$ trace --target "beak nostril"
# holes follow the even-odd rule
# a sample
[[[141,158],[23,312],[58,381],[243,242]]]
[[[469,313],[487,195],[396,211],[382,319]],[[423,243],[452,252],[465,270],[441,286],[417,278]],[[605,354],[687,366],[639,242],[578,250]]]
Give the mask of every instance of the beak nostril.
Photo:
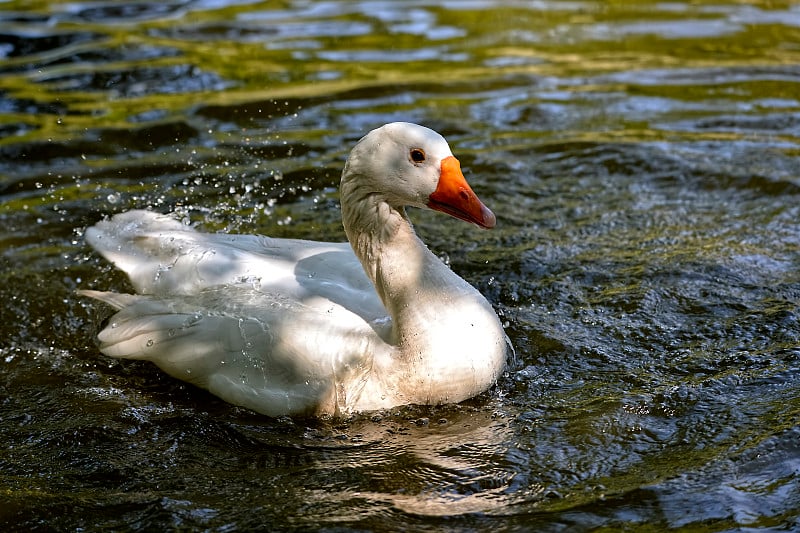
[[[471,189],[464,177],[457,159],[451,155],[442,160],[439,179],[435,191],[429,195],[427,204],[429,208],[446,213],[454,217],[474,224],[483,228],[491,228],[495,226],[495,216],[480,200]]]

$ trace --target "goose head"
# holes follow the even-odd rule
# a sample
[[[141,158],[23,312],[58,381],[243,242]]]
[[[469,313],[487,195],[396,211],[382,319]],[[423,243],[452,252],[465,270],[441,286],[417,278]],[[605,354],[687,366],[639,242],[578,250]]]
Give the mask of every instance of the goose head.
[[[380,195],[385,202],[398,209],[408,206],[433,209],[484,228],[493,228],[496,222],[495,216],[481,201],[473,191],[464,177],[458,160],[454,157],[446,140],[439,133],[420,125],[404,122],[394,122],[371,131],[358,142],[350,154],[342,176],[342,186],[357,182],[360,193]]]

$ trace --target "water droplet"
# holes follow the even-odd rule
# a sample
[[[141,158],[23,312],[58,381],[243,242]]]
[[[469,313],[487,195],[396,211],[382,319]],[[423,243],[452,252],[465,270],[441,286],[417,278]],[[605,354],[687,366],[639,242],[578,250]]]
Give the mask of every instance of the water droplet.
[[[148,339],[146,345],[147,347],[151,347],[155,344],[154,343],[153,339]]]
[[[200,313],[196,313],[188,317],[184,322],[183,327],[190,327],[196,324],[202,320],[202,315],[198,314]]]

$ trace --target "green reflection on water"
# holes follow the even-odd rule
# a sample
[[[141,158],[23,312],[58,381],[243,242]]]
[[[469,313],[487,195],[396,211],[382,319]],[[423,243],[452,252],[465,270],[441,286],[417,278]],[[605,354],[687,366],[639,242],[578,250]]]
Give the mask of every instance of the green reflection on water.
[[[425,104],[433,115],[468,104],[470,89],[494,90],[538,78],[551,81],[542,92],[571,94],[574,101],[584,100],[589,110],[620,98],[614,95],[642,96],[687,102],[724,99],[745,102],[770,99],[775,113],[792,106],[798,90],[796,77],[775,71],[753,79],[745,70],[742,79],[715,79],[721,69],[777,69],[800,64],[799,28],[778,23],[749,25],[729,21],[720,5],[706,10],[703,4],[683,5],[678,9],[646,3],[544,3],[541,10],[498,6],[489,10],[429,8],[427,19],[396,30],[355,9],[297,19],[295,14],[269,2],[187,12],[183,17],[117,23],[83,22],[68,18],[56,26],[55,34],[87,35],[72,45],[29,57],[7,58],[0,85],[10,96],[36,103],[42,112],[0,114],[0,124],[17,125],[21,133],[1,138],[0,145],[39,140],[47,142],[65,141],[101,128],[129,129],[131,122],[158,114],[157,120],[180,120],[197,105],[232,106],[250,101],[334,99],[364,87],[377,92],[400,86],[435,90]],[[663,133],[645,120],[613,125],[599,118],[580,122],[597,136],[620,135],[633,141],[697,135],[724,140],[736,137],[703,132]],[[693,16],[700,22],[727,21],[716,31],[702,37],[669,33],[670,21],[678,28]],[[6,10],[48,15],[50,3],[9,2]],[[685,74],[678,79],[659,79],[659,72],[679,67]],[[96,85],[91,92],[72,86],[93,75]],[[625,74],[625,81],[599,82],[605,74]],[[766,12],[787,7],[766,2],[753,4]],[[108,58],[89,59],[99,46]],[[531,103],[549,101],[543,93]],[[72,61],[68,58],[83,55],[87,61]],[[651,72],[652,76],[636,76],[635,71]],[[773,102],[777,99],[788,100],[785,106]],[[168,78],[161,87],[158,78]]]

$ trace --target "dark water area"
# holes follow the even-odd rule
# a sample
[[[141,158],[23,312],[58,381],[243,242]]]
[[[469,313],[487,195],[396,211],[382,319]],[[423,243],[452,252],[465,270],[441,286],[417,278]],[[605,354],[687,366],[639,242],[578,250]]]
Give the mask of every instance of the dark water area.
[[[638,2],[546,1],[361,2],[289,1],[56,2],[11,0],[0,5],[0,527],[4,531],[186,530],[461,531],[800,531],[800,8],[790,1]],[[170,378],[148,363],[114,360],[99,354],[93,339],[110,310],[76,296],[76,288],[131,291],[126,278],[91,251],[81,238],[86,227],[111,214],[138,207],[174,213],[206,230],[343,241],[337,187],[341,167],[352,144],[372,128],[397,119],[423,123],[447,137],[472,186],[498,216],[498,227],[487,232],[427,211],[410,213],[423,240],[488,297],[504,322],[517,356],[495,389],[462,404],[430,408],[413,406],[341,420],[273,419],[252,413]]]

